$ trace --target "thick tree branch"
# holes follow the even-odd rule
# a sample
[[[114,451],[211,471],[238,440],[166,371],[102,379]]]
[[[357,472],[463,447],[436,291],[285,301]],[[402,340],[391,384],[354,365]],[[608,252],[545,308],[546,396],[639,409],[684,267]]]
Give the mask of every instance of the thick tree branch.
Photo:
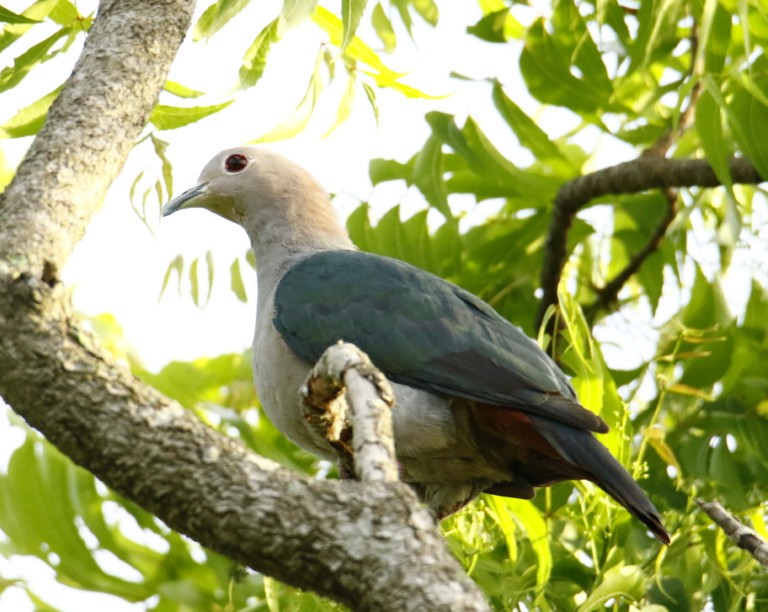
[[[655,188],[694,187],[715,187],[721,184],[706,160],[680,160],[646,156],[589,174],[565,183],[560,189],[556,197],[548,234],[545,244],[545,254],[540,278],[542,292],[537,317],[537,325],[541,324],[547,309],[557,301],[557,289],[566,259],[567,235],[574,217],[581,208],[593,199],[610,194],[635,193]],[[745,183],[756,184],[763,181],[752,164],[744,158],[730,159],[730,171],[734,183]]]
[[[362,610],[429,609],[480,610],[488,607],[448,552],[431,516],[419,506],[411,489],[398,483],[325,482],[303,477],[247,452],[240,444],[209,429],[188,412],[139,381],[101,352],[73,315],[68,296],[57,275],[144,126],[191,18],[192,0],[112,0],[103,2],[77,67],[49,114],[48,119],[0,204],[0,395],[28,422],[77,463],[85,467],[118,492],[158,516],[171,527],[248,566],[305,589],[311,589]]]
[[[107,189],[120,170],[137,137],[146,124],[173,59],[188,27],[195,2],[191,0],[160,0],[150,3],[127,0],[103,0],[99,6],[98,17],[88,34],[87,43],[65,87],[49,111],[46,123],[31,147],[14,180],[5,191],[0,206],[3,223],[0,244],[0,262],[53,282],[93,214],[101,204]]]
[[[707,502],[697,497],[696,503],[738,546],[746,551],[756,559],[764,567],[768,568],[768,544],[752,529],[743,524],[716,501]]]

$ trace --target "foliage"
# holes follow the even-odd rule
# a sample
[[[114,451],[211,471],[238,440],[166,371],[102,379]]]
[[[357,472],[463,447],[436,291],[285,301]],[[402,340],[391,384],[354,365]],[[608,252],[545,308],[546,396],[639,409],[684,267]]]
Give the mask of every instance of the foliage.
[[[762,1],[579,2],[560,0],[535,8],[505,0],[480,0],[481,13],[467,34],[498,50],[499,63],[516,58],[527,95],[496,76],[474,84],[484,87],[498,127],[489,132],[487,117],[457,117],[432,109],[425,116],[430,135],[408,160],[372,159],[369,173],[374,186],[398,182],[423,195],[424,209],[414,213],[395,205],[372,224],[370,206],[365,202],[348,217],[348,229],[360,248],[404,259],[466,287],[535,337],[540,274],[554,198],[566,182],[606,164],[600,152],[607,147],[629,160],[642,154],[707,159],[724,187],[604,196],[590,202],[570,227],[559,311],[550,313],[562,342],[542,332],[541,339],[569,370],[583,403],[603,416],[613,429],[602,441],[630,468],[662,512],[674,542],[666,549],[651,540],[640,524],[589,483],[560,483],[528,501],[486,497],[442,523],[449,544],[496,609],[587,610],[599,609],[698,610],[759,609],[768,602],[768,579],[753,559],[738,549],[695,508],[693,497],[716,498],[768,538],[768,280],[762,259],[767,199],[760,187],[733,184],[727,160],[735,155],[750,159],[763,177],[768,176],[768,15]],[[0,524],[3,554],[36,556],[52,567],[61,583],[146,603],[150,609],[329,609],[334,605],[247,572],[173,533],[69,463],[28,430],[0,482]],[[367,37],[376,36],[386,52],[396,52],[404,36],[418,37],[417,20],[440,28],[438,4],[431,0],[394,0],[342,2],[339,17],[313,0],[284,0],[282,12],[257,33],[243,55],[237,88],[254,87],[269,66],[269,54],[298,23],[309,19],[328,34],[328,43],[317,55],[306,94],[296,110],[258,140],[290,138],[309,125],[326,84],[342,74],[348,83],[329,133],[351,115],[359,89],[377,113],[377,95],[403,95],[403,104],[432,99],[388,67]],[[257,452],[297,469],[326,476],[330,470],[284,440],[261,414],[251,386],[248,354],[172,363],[155,375],[133,363],[136,373],[222,431],[239,438]],[[0,91],[10,90],[72,44],[92,23],[67,0],[41,0],[19,14],[0,9],[2,50],[46,22],[55,32],[25,49],[0,75]],[[226,102],[192,107],[157,106],[148,137],[160,169],[135,178],[130,197],[143,219],[150,194],[162,202],[173,190],[162,132],[226,113]],[[214,258],[202,252],[188,267],[181,255],[170,263],[163,285],[188,277],[194,303],[205,304],[213,288]],[[608,310],[596,305],[602,287],[619,275],[665,219],[671,205],[675,217]],[[20,110],[0,128],[5,139],[35,134],[59,88]],[[219,0],[205,10],[193,30],[196,40],[212,38],[249,3]],[[238,259],[229,266],[232,289],[241,300],[248,300]],[[120,336],[107,317],[91,324],[107,340]],[[182,100],[202,95],[171,81],[166,91]],[[478,214],[468,224],[455,202],[468,197]],[[130,568],[130,578],[103,563],[105,553]],[[560,134],[551,127],[553,117],[565,118],[571,129]],[[513,140],[521,153],[510,160],[505,141]],[[119,341],[109,345],[128,361]],[[465,0],[468,15],[478,5]]]

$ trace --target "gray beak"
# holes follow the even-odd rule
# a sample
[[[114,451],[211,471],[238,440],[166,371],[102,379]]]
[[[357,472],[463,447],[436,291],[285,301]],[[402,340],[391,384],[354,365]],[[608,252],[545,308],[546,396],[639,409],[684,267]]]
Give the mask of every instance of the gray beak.
[[[164,217],[168,216],[181,209],[187,207],[192,207],[196,205],[188,203],[197,197],[206,193],[208,182],[197,185],[187,190],[178,196],[166,203],[162,209],[161,214]]]

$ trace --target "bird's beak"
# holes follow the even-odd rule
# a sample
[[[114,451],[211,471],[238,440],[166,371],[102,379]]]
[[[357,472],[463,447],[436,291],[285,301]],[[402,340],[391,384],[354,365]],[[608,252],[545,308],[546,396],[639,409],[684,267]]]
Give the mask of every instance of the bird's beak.
[[[166,203],[162,209],[161,214],[164,217],[168,216],[181,209],[196,206],[196,204],[190,202],[207,192],[208,182],[204,183],[201,183],[187,190],[175,198]]]

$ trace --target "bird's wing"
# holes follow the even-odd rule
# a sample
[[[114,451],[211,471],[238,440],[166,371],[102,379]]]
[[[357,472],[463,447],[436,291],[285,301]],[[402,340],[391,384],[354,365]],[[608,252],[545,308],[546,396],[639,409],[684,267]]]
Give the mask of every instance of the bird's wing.
[[[600,418],[580,405],[568,380],[550,358],[529,338],[480,299],[437,276],[397,260],[355,251],[326,251],[309,256],[287,272],[276,288],[274,324],[290,348],[307,362],[314,363],[327,347],[339,340],[350,342],[362,349],[391,380],[444,395],[460,397],[512,408],[553,419],[588,431],[605,432],[608,426]]]

